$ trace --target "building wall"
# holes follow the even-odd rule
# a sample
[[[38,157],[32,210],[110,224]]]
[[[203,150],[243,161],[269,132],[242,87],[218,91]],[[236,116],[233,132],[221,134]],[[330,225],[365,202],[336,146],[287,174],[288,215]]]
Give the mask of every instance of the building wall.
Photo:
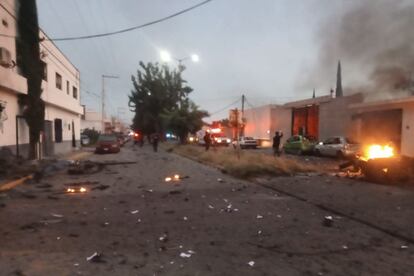
[[[283,136],[281,141],[282,145],[291,135],[292,119],[292,110],[289,108],[282,107],[278,106],[275,106],[271,111],[271,122],[269,138],[271,141],[276,131],[281,131],[283,132]]]
[[[282,142],[289,138],[291,133],[291,110],[292,109],[277,105],[266,105],[264,106],[245,110],[246,125],[245,130],[245,136],[250,136],[257,139],[261,141],[262,146],[271,146],[271,142],[276,130],[284,132],[284,137],[282,138]]]
[[[21,113],[18,104],[17,94],[11,93],[4,89],[0,88],[0,101],[4,103],[5,108],[1,115],[0,121],[0,146],[5,145],[12,145],[16,144],[16,120],[18,120],[19,143],[22,144],[28,143],[29,139],[29,134],[27,124],[23,118],[16,119],[16,115]]]
[[[102,114],[99,112],[98,112],[87,110],[85,113],[85,119],[81,121],[81,128],[82,130],[87,128],[91,129],[95,129],[96,131],[101,132],[102,130],[102,122],[101,117],[102,119]]]
[[[359,95],[353,95],[355,96],[339,97],[331,100],[330,102],[322,103],[319,108],[319,140],[324,140],[332,136],[347,136],[353,138],[357,136],[353,127],[352,116],[352,111],[348,108],[352,104],[357,103],[362,101],[362,97]]]
[[[53,145],[57,153],[70,150],[72,137],[72,130],[70,130],[68,125],[73,121],[75,125],[75,134],[76,140],[80,140],[80,116],[83,112],[83,108],[80,104],[80,81],[79,72],[76,68],[52,42],[46,40],[41,42],[40,49],[42,61],[46,63],[47,70],[46,79],[42,81],[42,98],[45,102],[45,120],[53,121],[58,118],[63,120],[62,143],[56,143]],[[16,117],[22,114],[22,108],[18,104],[18,97],[23,94],[27,94],[27,82],[25,78],[18,74],[18,67],[8,68],[0,66],[0,104],[5,105],[6,108],[2,115],[0,123],[0,146],[6,146],[14,150],[16,149]],[[0,19],[6,20],[6,27],[1,21],[0,26],[0,33],[12,36],[16,36],[17,30],[17,22],[7,11],[16,14],[15,4],[19,1],[15,0],[0,0],[0,2],[7,10],[0,6]],[[21,155],[29,142],[28,128],[24,118],[18,119],[19,147]],[[16,62],[16,44],[15,39],[4,36],[0,38],[0,47],[6,48],[11,54],[11,59]],[[56,88],[56,72],[62,76],[62,89]],[[46,37],[42,30],[39,37]],[[69,90],[67,90],[67,82],[69,85]],[[7,114],[7,120],[5,120],[5,114]],[[1,129],[1,123],[4,125]]]
[[[245,136],[249,136],[258,139],[269,139],[270,128],[271,124],[271,105],[266,105],[259,107],[245,110],[244,114],[245,120],[246,118],[246,123],[244,131],[245,132]]]
[[[414,135],[414,104],[410,104],[412,105],[408,105],[403,108],[402,129],[402,134],[401,153],[406,156],[408,156],[414,158],[414,145],[413,141]]]

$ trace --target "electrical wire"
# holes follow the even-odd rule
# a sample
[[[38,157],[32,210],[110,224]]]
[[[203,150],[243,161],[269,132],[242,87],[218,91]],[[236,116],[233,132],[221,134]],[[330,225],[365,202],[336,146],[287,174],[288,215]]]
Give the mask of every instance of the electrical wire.
[[[78,40],[95,38],[115,35],[139,29],[163,22],[195,9],[201,6],[205,5],[214,0],[206,0],[202,2],[190,7],[177,12],[165,17],[145,23],[140,25],[127,28],[115,31],[98,34],[89,35],[81,36],[68,37],[54,38],[49,39],[49,40],[56,41],[63,41]]]
[[[169,20],[182,14],[186,13],[199,7],[205,5],[214,0],[206,0],[202,2],[195,5],[172,14],[159,19],[154,20],[143,24],[123,29],[115,31],[97,34],[81,36],[50,38],[45,38],[41,41],[64,41],[81,40],[95,38],[110,36],[128,32],[146,27]],[[12,17],[16,18],[4,5],[0,3],[0,6],[9,13]],[[3,34],[0,34],[3,37],[16,38],[16,36],[11,36]]]
[[[214,115],[223,111],[224,111],[234,105],[240,102],[241,100],[240,98],[238,99],[234,102],[214,112],[210,113],[210,116]]]

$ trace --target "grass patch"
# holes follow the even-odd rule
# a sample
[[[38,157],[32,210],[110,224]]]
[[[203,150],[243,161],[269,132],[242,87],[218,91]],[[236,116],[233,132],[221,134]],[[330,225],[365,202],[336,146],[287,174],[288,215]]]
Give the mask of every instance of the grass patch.
[[[240,151],[240,158],[238,158],[237,153],[233,148],[213,148],[206,152],[203,147],[191,145],[166,145],[165,148],[167,152],[173,152],[188,158],[219,168],[224,172],[236,177],[245,179],[257,176],[269,175],[274,176],[282,176],[293,175],[299,173],[315,172],[319,171],[316,166],[292,159],[284,157],[280,157],[276,158],[270,155],[253,151]]]

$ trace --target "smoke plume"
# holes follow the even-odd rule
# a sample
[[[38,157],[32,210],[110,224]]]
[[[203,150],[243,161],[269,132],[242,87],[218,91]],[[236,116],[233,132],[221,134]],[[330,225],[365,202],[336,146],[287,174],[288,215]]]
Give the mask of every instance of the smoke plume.
[[[339,59],[342,63],[345,95],[354,92],[363,92],[368,94],[368,98],[393,98],[408,94],[413,95],[414,63],[414,2],[401,0],[365,0],[355,2],[338,17],[332,17],[322,28],[318,34],[318,38],[321,42],[317,69],[312,77],[326,82],[333,83],[332,76],[335,76],[335,69]],[[322,75],[326,79],[321,79]]]

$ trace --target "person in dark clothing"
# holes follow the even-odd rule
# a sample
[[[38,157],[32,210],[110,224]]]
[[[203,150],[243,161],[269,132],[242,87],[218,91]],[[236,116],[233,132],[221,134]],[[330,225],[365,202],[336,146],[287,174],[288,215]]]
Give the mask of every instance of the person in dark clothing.
[[[273,138],[273,146],[274,156],[280,156],[280,146],[281,138],[283,137],[283,133],[281,131],[277,131],[276,130],[275,135]]]
[[[154,152],[157,152],[158,148],[159,138],[160,138],[158,133],[154,133],[151,138]]]
[[[206,132],[204,137],[205,145],[205,150],[208,151],[210,147],[211,143],[211,137],[209,132]]]

